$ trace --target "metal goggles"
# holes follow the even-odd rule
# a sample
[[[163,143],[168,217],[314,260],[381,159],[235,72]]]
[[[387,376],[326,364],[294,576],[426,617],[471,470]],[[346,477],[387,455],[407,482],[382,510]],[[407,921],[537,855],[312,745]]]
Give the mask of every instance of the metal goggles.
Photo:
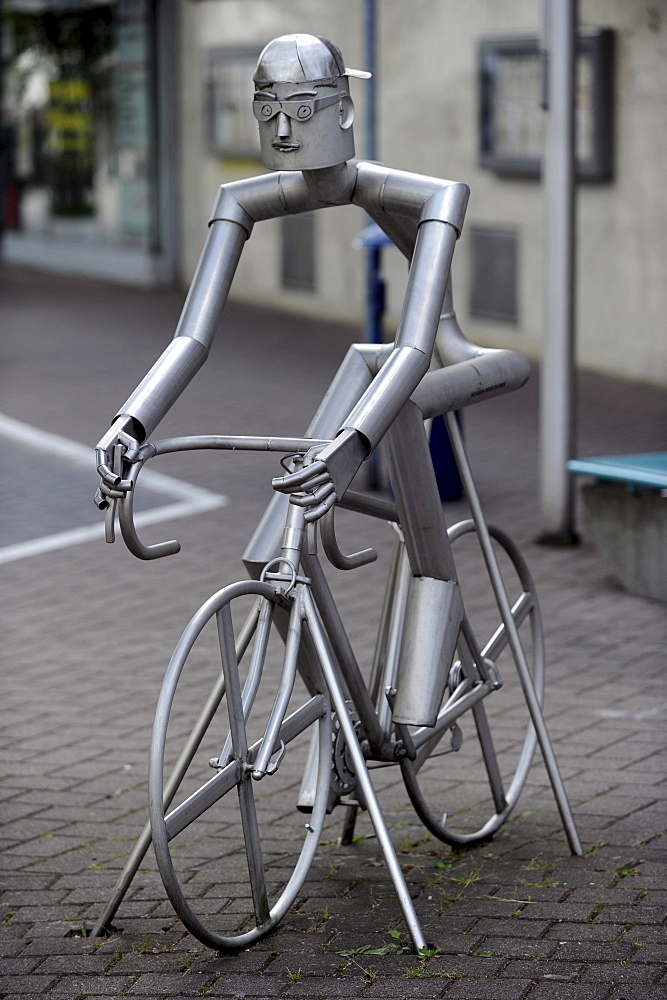
[[[308,121],[315,112],[339,102],[345,95],[341,91],[336,94],[317,98],[292,101],[286,101],[255,99],[253,103],[253,112],[256,119],[261,122],[267,122],[281,111],[290,118],[300,121]]]

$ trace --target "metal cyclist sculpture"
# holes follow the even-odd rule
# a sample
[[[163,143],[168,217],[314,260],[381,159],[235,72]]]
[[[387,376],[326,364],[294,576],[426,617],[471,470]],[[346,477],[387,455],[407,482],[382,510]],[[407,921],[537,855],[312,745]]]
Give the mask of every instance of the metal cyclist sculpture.
[[[272,480],[275,493],[242,557],[252,578],[219,590],[192,618],[173,654],[157,703],[149,772],[151,824],[139,839],[94,933],[107,926],[152,839],[165,888],[187,928],[208,945],[229,951],[257,940],[283,917],[300,889],[316,848],[326,812],[339,800],[347,804],[346,834],[350,839],[358,806],[368,809],[416,949],[425,943],[366,764],[399,765],[412,804],[427,828],[445,844],[475,844],[496,832],[508,818],[525,783],[538,741],[572,851],[582,850],[542,714],[543,640],[539,606],[525,561],[505,533],[486,524],[453,410],[519,388],[529,376],[528,362],[513,351],[483,349],[466,340],[451,306],[450,267],[470,192],[465,184],[418,175],[355,159],[349,77],[367,75],[345,67],[340,51],[327,39],[301,33],[275,38],[261,53],[255,73],[254,113],[259,123],[262,160],[274,172],[222,186],[210,222],[209,234],[173,340],[121,409],[95,451],[101,482],[95,501],[107,512],[107,539],[112,541],[116,503],[124,541],[138,558],[151,559],[179,551],[175,541],[146,546],[138,539],[132,517],[133,489],[143,463],[157,455],[197,448],[268,450],[289,454],[288,474]],[[394,342],[386,345],[352,345],[303,438],[207,436],[146,441],[207,358],[242,250],[257,221],[349,203],[363,208],[411,262],[406,294]],[[255,928],[221,935],[207,930],[186,901],[168,843],[232,791],[238,792]],[[346,557],[337,546],[333,522],[334,504],[395,524],[396,541],[368,684],[359,667],[306,525],[317,521],[324,554],[338,569],[353,569],[377,557],[371,548]],[[311,815],[294,873],[272,903],[252,788],[254,781],[272,782],[287,750],[316,725],[296,808]],[[481,806],[485,819],[471,831],[457,830],[458,815],[435,809],[422,786],[432,759],[462,750],[461,719],[471,717],[490,799]],[[215,618],[223,668],[168,781],[164,785],[165,739],[176,688],[194,643]],[[423,420],[444,413],[472,517],[447,529],[429,455]],[[464,608],[452,544],[466,535],[477,535],[495,603],[491,632],[479,638]],[[171,812],[166,812],[223,699],[227,700],[230,731],[221,752],[208,760],[217,773]],[[360,466],[384,439],[395,503],[349,489]],[[507,655],[513,665],[526,722],[495,747],[488,712],[494,700],[504,725],[514,717],[501,706],[511,687],[501,675],[497,660]],[[258,696],[272,620],[285,646],[281,678],[267,724]],[[234,635],[231,604],[250,595],[258,599],[238,637]],[[511,601],[494,550],[509,562],[520,592]],[[305,703],[288,716],[297,670],[307,690]],[[260,716],[259,740],[251,742],[248,719],[256,709]],[[498,759],[518,744],[517,758],[508,769]],[[241,681],[241,660],[254,642],[245,683]],[[529,657],[518,632],[528,629]]]

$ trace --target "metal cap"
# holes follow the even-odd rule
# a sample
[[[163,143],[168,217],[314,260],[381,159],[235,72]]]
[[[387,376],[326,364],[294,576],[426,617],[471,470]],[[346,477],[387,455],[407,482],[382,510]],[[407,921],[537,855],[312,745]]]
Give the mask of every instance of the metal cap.
[[[254,76],[255,84],[266,84],[280,82],[295,84],[318,82],[334,82],[342,77],[370,78],[371,74],[364,71],[346,68],[339,48],[330,41],[322,37],[308,34],[291,34],[278,37],[267,44],[260,54]]]

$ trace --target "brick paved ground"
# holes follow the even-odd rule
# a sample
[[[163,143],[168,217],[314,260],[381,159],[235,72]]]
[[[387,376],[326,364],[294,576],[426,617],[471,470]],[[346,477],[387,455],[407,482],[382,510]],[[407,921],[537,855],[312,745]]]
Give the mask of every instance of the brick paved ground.
[[[657,1000],[666,996],[665,957],[665,605],[623,593],[588,544],[566,552],[537,547],[535,386],[466,413],[466,434],[488,516],[514,533],[529,558],[543,601],[549,664],[546,714],[585,846],[584,858],[569,857],[541,763],[537,762],[515,815],[494,841],[458,855],[424,833],[394,772],[383,771],[378,786],[424,930],[440,953],[424,962],[402,950],[400,917],[366,817],[357,826],[364,838],[349,849],[335,845],[341,816],[334,812],[304,891],[277,931],[248,952],[224,958],[200,946],[175,920],[150,857],[146,860],[114,922],[118,931],[105,940],[86,937],[146,817],[146,742],[164,664],[186,619],[213,590],[241,575],[239,557],[250,528],[264,507],[276,462],[267,456],[201,455],[164,459],[161,470],[229,497],[228,507],[146,530],[149,541],[176,535],[184,545],[178,558],[141,565],[121,548],[93,541],[3,565],[2,827],[0,853],[3,874],[0,995],[6,998],[162,997],[431,998],[478,1000]],[[18,420],[89,445],[172,333],[180,296],[126,290],[5,269],[0,276],[3,310],[2,412]],[[166,433],[230,431],[300,433],[354,332],[302,319],[231,305],[212,358],[160,429]],[[94,473],[30,447],[1,440],[5,464],[3,545],[94,522]],[[585,454],[664,448],[665,394],[644,386],[584,375],[580,383],[580,451]],[[381,563],[334,582],[361,660],[372,646],[368,626],[386,557],[385,531],[340,518],[346,545],[378,544]],[[214,916],[222,903],[222,879],[213,871],[200,890],[203,911]],[[202,873],[224,848],[215,834],[198,845]],[[281,801],[275,801],[276,829],[282,830]],[[453,521],[464,509],[456,503],[447,515]]]

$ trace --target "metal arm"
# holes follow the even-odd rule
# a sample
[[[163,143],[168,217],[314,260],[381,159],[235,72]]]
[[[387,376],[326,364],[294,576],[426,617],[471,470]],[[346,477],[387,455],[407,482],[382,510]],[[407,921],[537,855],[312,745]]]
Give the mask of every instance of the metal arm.
[[[149,435],[192,379],[207,357],[248,232],[239,223],[221,219],[212,223],[174,338],[141,383],[119,410],[117,416],[130,417],[139,425],[144,437]]]
[[[395,418],[397,414],[428,371],[448,281],[451,263],[458,231],[448,223],[429,219],[420,224],[403,311],[398,328],[394,351],[343,425],[343,429],[354,429],[364,436],[372,449],[376,446]]]

